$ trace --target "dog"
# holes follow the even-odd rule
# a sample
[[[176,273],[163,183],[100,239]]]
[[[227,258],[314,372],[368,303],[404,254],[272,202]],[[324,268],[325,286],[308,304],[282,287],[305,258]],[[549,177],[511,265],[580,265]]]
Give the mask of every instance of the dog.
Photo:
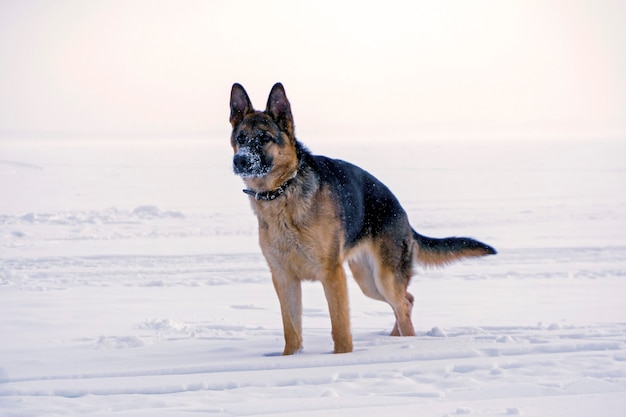
[[[291,108],[282,83],[275,84],[271,90],[265,111],[255,110],[244,88],[236,82],[232,87],[230,101],[231,144],[234,151],[233,172],[242,178],[254,212],[257,216],[260,247],[269,267],[281,310],[285,343],[283,356],[302,351],[302,298],[301,281],[306,280],[321,281],[329,308],[335,353],[351,352],[353,348],[350,326],[347,281],[343,266],[346,261],[354,278],[366,296],[388,303],[393,309],[396,319],[391,336],[415,336],[411,317],[414,298],[407,290],[414,264],[429,266],[443,265],[461,258],[496,254],[496,250],[488,245],[470,238],[451,237],[440,239],[419,235],[410,225],[406,213],[390,190],[372,175],[351,163],[313,154],[296,139]]]

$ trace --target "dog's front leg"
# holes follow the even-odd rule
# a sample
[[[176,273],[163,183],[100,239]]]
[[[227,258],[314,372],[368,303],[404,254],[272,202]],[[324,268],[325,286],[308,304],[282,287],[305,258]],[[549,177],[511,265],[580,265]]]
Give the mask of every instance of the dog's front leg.
[[[345,273],[341,265],[339,265],[327,274],[322,281],[323,287],[328,304],[332,328],[332,335],[334,343],[334,353],[343,353],[352,352],[353,348],[352,338],[350,329],[349,310],[349,303],[346,278]]]
[[[272,276],[274,286],[279,299],[281,309],[284,333],[285,345],[283,355],[291,355],[302,350],[302,297],[301,282],[295,277],[291,277],[284,274],[278,275],[274,273]]]

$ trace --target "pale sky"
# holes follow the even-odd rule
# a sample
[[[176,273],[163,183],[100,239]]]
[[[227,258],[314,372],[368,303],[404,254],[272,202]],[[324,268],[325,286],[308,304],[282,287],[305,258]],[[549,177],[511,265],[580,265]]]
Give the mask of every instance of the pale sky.
[[[588,135],[626,137],[626,2],[620,0],[506,1],[306,1],[98,1],[0,0],[0,134],[6,136],[55,132],[79,134],[158,134],[167,135],[204,134],[215,137],[229,133],[228,102],[232,82],[240,82],[246,87],[256,108],[263,109],[272,84],[281,80],[292,104],[298,136],[357,135],[371,133],[390,137],[422,135],[461,136]]]

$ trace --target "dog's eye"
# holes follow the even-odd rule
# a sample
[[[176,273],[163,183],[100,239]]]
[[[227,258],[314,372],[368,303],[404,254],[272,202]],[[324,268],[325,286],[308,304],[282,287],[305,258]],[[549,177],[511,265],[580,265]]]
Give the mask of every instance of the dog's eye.
[[[264,145],[274,140],[273,139],[270,135],[269,135],[266,133],[262,133],[256,138],[258,142],[262,145]]]
[[[237,135],[235,139],[236,143],[241,146],[242,145],[243,145],[247,142],[247,138],[245,134],[239,134],[241,135]]]

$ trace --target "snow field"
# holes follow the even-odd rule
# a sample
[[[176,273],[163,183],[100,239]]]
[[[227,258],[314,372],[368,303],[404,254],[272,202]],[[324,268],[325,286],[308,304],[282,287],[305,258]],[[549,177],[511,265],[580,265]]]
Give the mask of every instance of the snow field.
[[[351,279],[349,286],[355,353],[333,356],[329,317],[320,284],[304,283],[304,353],[290,357],[278,357],[283,345],[280,313],[267,268],[256,243],[255,221],[237,179],[230,172],[230,153],[226,141],[213,144],[185,141],[102,143],[26,141],[0,144],[0,186],[5,196],[0,202],[0,416],[38,416],[345,415],[349,413],[442,416],[476,415],[571,416],[622,416],[626,406],[626,297],[625,194],[626,174],[621,143],[606,141],[538,143],[420,143],[402,145],[393,163],[375,157],[383,152],[373,144],[339,148],[323,143],[315,151],[359,163],[380,178],[398,195],[417,230],[429,236],[470,235],[497,247],[498,256],[462,262],[440,270],[418,270],[409,290],[417,297],[413,317],[418,335],[414,338],[390,338],[393,315],[388,305],[365,298]]]

